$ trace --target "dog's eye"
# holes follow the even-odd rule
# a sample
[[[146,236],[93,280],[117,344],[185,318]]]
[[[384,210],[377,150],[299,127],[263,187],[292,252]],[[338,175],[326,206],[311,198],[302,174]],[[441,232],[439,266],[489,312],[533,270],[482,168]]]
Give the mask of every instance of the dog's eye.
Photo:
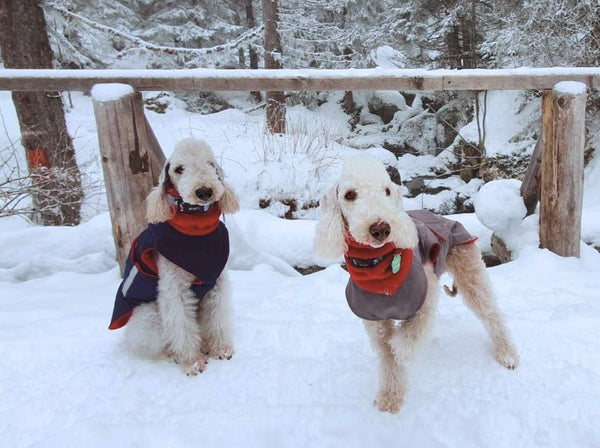
[[[389,187],[386,187],[385,191],[386,195],[386,196],[390,196],[391,192]]]
[[[349,201],[353,201],[357,198],[357,194],[356,191],[352,190],[350,190],[345,193],[344,198]]]
[[[178,174],[182,174],[184,171],[184,167],[182,166],[177,166],[174,170],[174,172]]]

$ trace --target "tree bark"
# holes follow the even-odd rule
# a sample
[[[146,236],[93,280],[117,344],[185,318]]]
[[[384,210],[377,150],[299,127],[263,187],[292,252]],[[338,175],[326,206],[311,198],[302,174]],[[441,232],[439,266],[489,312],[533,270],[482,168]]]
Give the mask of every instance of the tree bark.
[[[245,0],[246,24],[249,29],[255,28],[256,24],[252,0]],[[249,69],[258,69],[258,54],[255,48],[251,42],[248,46],[249,60]],[[253,98],[259,103],[262,99],[260,91],[251,91],[250,93]]]
[[[68,132],[60,92],[13,92],[12,96],[20,126],[23,146],[26,152],[29,171],[34,188],[33,203],[35,211],[32,218],[36,223],[46,225],[77,225],[80,221],[81,202],[84,196],[81,184],[80,172],[76,162],[72,140]],[[52,54],[46,29],[46,24],[43,11],[36,0],[0,0],[0,45],[5,68],[52,68]]]
[[[263,19],[265,27],[264,33],[265,65],[265,69],[281,69],[282,65],[276,54],[282,55],[282,48],[279,34],[277,30],[277,25],[279,21],[278,8],[278,4],[277,0],[262,0],[263,10]],[[284,91],[268,91],[266,94],[266,119],[269,132],[274,133],[285,133],[286,124],[285,122],[286,112]]]

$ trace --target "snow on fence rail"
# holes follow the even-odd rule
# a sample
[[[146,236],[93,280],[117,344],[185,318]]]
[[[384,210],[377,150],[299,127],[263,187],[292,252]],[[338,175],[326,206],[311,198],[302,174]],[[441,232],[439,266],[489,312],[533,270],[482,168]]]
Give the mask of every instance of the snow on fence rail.
[[[541,68],[448,70],[396,69],[360,69],[338,70],[299,69],[265,70],[237,70],[198,69],[184,70],[64,70],[42,69],[0,69],[0,90],[21,91],[89,91],[97,83],[118,83],[127,84],[139,91],[281,91],[376,90],[437,91],[452,90],[539,90],[552,89],[559,81],[576,81],[584,84],[591,89],[600,89],[600,68],[588,67],[569,67],[565,68]]]
[[[345,70],[218,70],[206,69],[184,70],[94,70],[0,69],[0,90],[21,91],[92,91],[108,199],[118,260],[122,270],[130,243],[144,226],[143,200],[156,182],[164,160],[164,155],[145,117],[140,91],[256,91],[399,90],[403,91],[488,90],[543,90],[541,160],[528,174],[530,185],[540,177],[540,241],[542,246],[564,256],[579,256],[583,186],[583,164],[585,105],[588,89],[600,89],[600,68],[530,68],[491,70],[480,69],[468,70],[359,69]],[[122,214],[122,209],[133,209],[129,215]]]

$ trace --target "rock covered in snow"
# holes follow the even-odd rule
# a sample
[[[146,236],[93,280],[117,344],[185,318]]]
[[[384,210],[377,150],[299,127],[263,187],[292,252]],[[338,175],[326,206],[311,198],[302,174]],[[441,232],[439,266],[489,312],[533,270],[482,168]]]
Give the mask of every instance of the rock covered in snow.
[[[474,198],[475,212],[479,220],[496,235],[503,240],[508,250],[516,257],[524,246],[533,245],[537,247],[539,243],[538,228],[538,215],[532,215],[526,218],[527,210],[520,193],[521,181],[514,179],[501,179],[484,184]]]

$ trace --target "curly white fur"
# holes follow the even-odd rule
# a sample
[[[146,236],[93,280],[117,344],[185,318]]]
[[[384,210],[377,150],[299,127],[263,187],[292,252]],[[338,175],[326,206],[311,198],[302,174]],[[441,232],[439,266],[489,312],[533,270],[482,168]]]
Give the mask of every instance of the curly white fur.
[[[419,242],[416,227],[409,216],[403,211],[400,187],[392,183],[383,165],[373,157],[359,156],[345,162],[339,181],[322,199],[319,220],[315,229],[314,248],[316,253],[327,258],[339,258],[347,249],[343,234],[348,233],[358,242],[376,247],[391,242],[401,248],[415,248]],[[431,328],[438,300],[439,282],[432,265],[428,262],[424,267],[429,289],[424,304],[414,317],[396,323],[392,320],[364,321],[365,328],[380,361],[380,389],[374,403],[380,410],[395,413],[401,408],[406,388],[404,364],[424,341]],[[479,251],[473,243],[453,247],[449,252],[446,265],[468,306],[482,322],[493,342],[495,359],[508,369],[514,369],[520,360],[498,309]],[[389,223],[390,234],[383,240],[374,237],[371,233],[371,226],[382,222]]]
[[[317,224],[314,243],[315,252],[326,258],[335,258],[341,256],[347,249],[343,236],[346,230],[357,242],[377,247],[391,241],[398,247],[412,248],[418,244],[417,231],[409,216],[403,211],[401,188],[391,181],[383,165],[373,158],[365,156],[359,156],[345,161],[339,182],[323,197],[320,206],[320,218]],[[370,225],[384,221],[390,225],[391,233],[385,242],[376,240],[369,232]],[[357,196],[351,200],[344,199],[350,191]]]
[[[136,307],[126,327],[125,340],[128,347],[137,354],[154,357],[165,354],[181,365],[186,374],[195,375],[203,371],[209,358],[230,359],[233,353],[231,326],[230,291],[226,269],[222,273],[213,289],[200,301],[195,298],[190,288],[194,276],[159,255],[157,262],[159,276],[157,301]],[[167,201],[167,190],[170,184],[178,191],[184,201],[190,204],[202,204],[208,202],[218,202],[223,213],[235,213],[240,207],[235,191],[224,181],[223,171],[216,161],[210,147],[202,140],[186,139],[177,144],[160,177],[159,183],[147,197],[147,220],[154,223],[166,221],[173,217],[173,212]],[[212,189],[212,198],[200,200],[195,193],[200,188]]]

